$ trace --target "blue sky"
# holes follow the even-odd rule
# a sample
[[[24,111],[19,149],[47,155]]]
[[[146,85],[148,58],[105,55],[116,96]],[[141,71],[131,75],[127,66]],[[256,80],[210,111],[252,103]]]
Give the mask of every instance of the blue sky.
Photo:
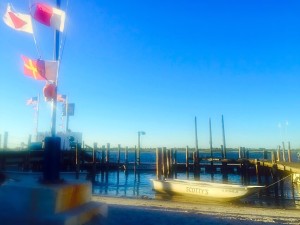
[[[290,141],[292,148],[300,148],[300,19],[300,2],[296,0],[278,1],[260,0],[161,1],[155,0],[135,1],[74,1],[70,0],[67,11],[66,29],[63,35],[66,39],[60,70],[58,92],[69,96],[69,101],[75,103],[75,116],[70,118],[70,130],[83,133],[84,141],[89,144],[97,142],[99,146],[110,142],[112,146],[133,146],[137,144],[137,132],[141,130],[147,132],[142,138],[142,146],[147,147],[194,147],[194,116],[198,118],[198,138],[200,148],[209,147],[209,136],[208,119],[212,119],[213,147],[219,147],[222,143],[221,115],[224,115],[227,147],[256,147],[275,148],[283,141]],[[9,131],[9,145],[18,145],[22,141],[26,142],[28,135],[34,132],[34,110],[25,104],[27,99],[42,93],[44,82],[31,79],[22,75],[22,63],[20,55],[36,58],[37,54],[32,36],[28,34],[14,31],[1,22],[0,56],[1,66],[0,98],[1,102],[0,119],[0,134]],[[35,33],[44,59],[53,60],[53,30],[34,22]],[[50,131],[50,106],[42,100],[40,110],[39,131]],[[15,9],[23,13],[28,12],[28,1],[10,0]],[[0,14],[4,14],[8,1],[0,1]],[[56,124],[60,124],[60,108]],[[66,2],[62,0],[62,8],[66,9]],[[54,0],[45,1],[54,6]]]

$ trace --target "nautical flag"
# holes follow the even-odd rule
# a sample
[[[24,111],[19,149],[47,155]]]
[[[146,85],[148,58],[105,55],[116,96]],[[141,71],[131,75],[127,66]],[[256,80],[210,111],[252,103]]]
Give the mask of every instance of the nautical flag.
[[[56,79],[58,71],[58,61],[53,61],[35,60],[30,59],[24,56],[21,56],[24,62],[24,74],[37,80],[47,80],[56,81]]]
[[[26,101],[26,105],[36,105],[38,101],[38,97],[33,97],[31,98]]]
[[[26,14],[17,13],[12,11],[10,3],[9,5],[8,3],[7,8],[5,15],[3,17],[4,22],[10,27],[16,30],[31,33],[33,33],[31,17],[30,15]]]
[[[66,95],[57,94],[57,102],[61,102],[65,103],[66,99]]]
[[[59,31],[63,32],[64,28],[65,18],[65,12],[59,9],[55,8],[43,3],[37,3],[35,9],[33,16],[35,20],[47,26],[50,26]]]

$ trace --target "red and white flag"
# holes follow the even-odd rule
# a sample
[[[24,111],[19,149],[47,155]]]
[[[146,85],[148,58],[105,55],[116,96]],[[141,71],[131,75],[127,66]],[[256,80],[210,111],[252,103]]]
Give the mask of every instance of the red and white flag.
[[[15,13],[17,12],[12,11],[11,6],[12,5],[8,4],[6,12],[4,16],[3,17],[4,22],[10,27],[16,30],[25,32],[29,33],[33,33],[32,23],[31,18],[31,16],[27,14]]]
[[[37,80],[43,80],[56,81],[56,79],[58,71],[58,61],[51,61],[37,60],[33,60],[24,56],[21,56],[24,62],[24,74]]]
[[[33,16],[34,19],[43,24],[47,26],[53,27],[53,28],[62,32],[63,32],[64,28],[65,18],[65,12],[59,9],[55,8],[43,3],[37,3],[35,9]]]

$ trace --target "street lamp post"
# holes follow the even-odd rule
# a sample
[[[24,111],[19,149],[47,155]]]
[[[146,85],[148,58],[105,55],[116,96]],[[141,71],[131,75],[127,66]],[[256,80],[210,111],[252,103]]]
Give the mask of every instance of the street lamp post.
[[[138,143],[137,158],[137,165],[140,165],[140,137],[141,135],[145,135],[146,133],[143,131],[138,131]]]

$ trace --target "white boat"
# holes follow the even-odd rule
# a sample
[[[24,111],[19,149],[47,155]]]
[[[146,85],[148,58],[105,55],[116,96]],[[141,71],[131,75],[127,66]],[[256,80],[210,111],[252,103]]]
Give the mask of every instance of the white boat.
[[[257,192],[265,188],[265,186],[247,186],[243,185],[229,184],[210,182],[197,181],[173,179],[161,180],[152,179],[153,189],[157,192],[169,194],[174,195],[180,195],[208,199],[220,201],[230,201],[242,198],[248,196]]]

